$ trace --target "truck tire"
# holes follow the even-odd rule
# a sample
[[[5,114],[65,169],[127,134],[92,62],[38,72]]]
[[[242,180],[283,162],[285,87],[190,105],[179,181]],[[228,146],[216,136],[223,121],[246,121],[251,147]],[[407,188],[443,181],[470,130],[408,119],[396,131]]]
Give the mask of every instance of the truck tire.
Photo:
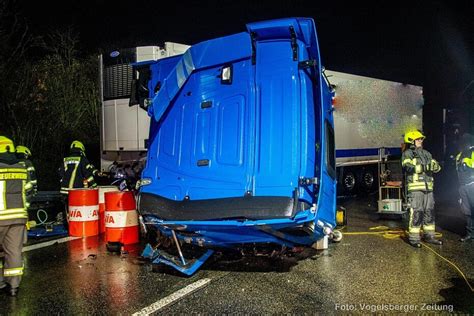
[[[344,193],[347,194],[351,194],[355,192],[357,187],[357,179],[355,173],[351,170],[350,169],[344,171],[342,179],[342,188]]]
[[[361,186],[362,189],[366,192],[371,192],[375,189],[376,183],[376,179],[374,171],[371,167],[368,169],[362,170],[360,178]]]

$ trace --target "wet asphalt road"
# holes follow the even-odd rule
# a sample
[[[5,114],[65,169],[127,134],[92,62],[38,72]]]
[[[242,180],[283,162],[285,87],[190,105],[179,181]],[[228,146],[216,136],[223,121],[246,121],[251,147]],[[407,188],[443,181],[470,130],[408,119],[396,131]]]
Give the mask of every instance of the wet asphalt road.
[[[0,315],[130,315],[154,303],[199,280],[210,279],[209,283],[173,304],[159,310],[154,314],[225,314],[230,313],[271,314],[358,313],[398,311],[410,311],[417,314],[435,309],[437,313],[459,312],[474,313],[474,294],[460,275],[452,266],[425,247],[414,249],[399,237],[390,239],[377,235],[346,235],[340,243],[330,243],[327,250],[307,249],[293,257],[273,260],[263,257],[257,257],[234,260],[226,258],[208,263],[192,277],[184,277],[167,269],[155,269],[139,257],[143,245],[130,246],[123,255],[108,253],[101,237],[88,237],[25,252],[25,273],[18,298],[0,296]],[[458,241],[463,223],[455,202],[437,202],[437,230],[443,234],[444,245],[430,247],[458,266],[474,287],[474,243],[463,244]],[[376,196],[340,199],[340,204],[347,208],[348,224],[342,232],[366,232],[371,227],[385,225],[391,228],[402,227],[400,218],[381,218],[376,215]]]

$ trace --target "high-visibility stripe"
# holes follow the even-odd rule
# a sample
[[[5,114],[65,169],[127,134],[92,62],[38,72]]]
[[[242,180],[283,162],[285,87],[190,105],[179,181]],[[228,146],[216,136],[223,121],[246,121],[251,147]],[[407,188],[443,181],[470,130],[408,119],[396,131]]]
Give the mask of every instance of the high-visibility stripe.
[[[415,168],[415,173],[417,173],[417,174],[422,172],[422,166],[420,165],[416,165]]]
[[[409,233],[419,233],[420,231],[420,227],[414,227],[413,224],[414,209],[412,208],[410,208],[409,211],[409,223],[408,227]]]
[[[0,210],[4,210],[6,206],[6,194],[5,196],[6,182],[4,181],[0,181]]]
[[[5,277],[18,276],[23,275],[23,272],[24,268],[22,267],[18,268],[12,268],[4,269],[4,275]]]
[[[67,163],[75,163],[75,164],[79,163],[81,158],[79,157],[66,157],[65,159],[64,157],[64,162]]]
[[[74,167],[74,169],[71,175],[70,181],[69,182],[69,186],[67,187],[72,188],[73,188],[74,184],[74,182],[76,175],[79,164],[76,164]]]
[[[4,220],[17,219],[26,219],[28,218],[28,214],[25,212],[26,213],[7,215],[1,215],[0,213],[0,221]]]
[[[11,209],[7,209],[0,211],[0,215],[4,214],[6,215],[10,214],[14,214],[24,212],[26,212],[25,208],[13,208]]]
[[[466,166],[470,168],[474,168],[474,151],[471,156],[471,158],[467,158],[467,157],[462,159],[462,162],[466,164]]]
[[[0,180],[20,180],[27,179],[27,174],[17,173],[0,173]]]
[[[408,183],[408,191],[417,190],[424,190],[428,189],[429,190],[433,190],[433,183],[431,182],[426,183],[426,186],[424,182],[416,182],[414,183]]]
[[[0,171],[0,173],[25,173],[27,172],[26,169],[22,168],[1,168]]]
[[[424,224],[423,229],[425,232],[428,231],[430,232],[435,231],[435,225],[431,224],[432,225],[425,225]]]
[[[22,195],[22,200],[23,204],[26,209],[29,207],[29,203],[27,202],[26,191],[29,191],[32,187],[31,182],[25,183],[27,181],[23,181],[22,186],[23,186]],[[27,185],[29,185],[28,189],[27,186]]]
[[[410,227],[409,229],[409,233],[412,234],[419,234],[420,232],[420,227]]]

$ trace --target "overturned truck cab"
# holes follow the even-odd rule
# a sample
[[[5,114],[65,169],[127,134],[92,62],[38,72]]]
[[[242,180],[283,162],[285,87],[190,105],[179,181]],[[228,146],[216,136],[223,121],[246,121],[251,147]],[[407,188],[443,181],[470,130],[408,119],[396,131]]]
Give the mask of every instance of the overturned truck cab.
[[[188,275],[193,274],[214,251],[220,249],[244,249],[247,245],[285,248],[312,244],[327,235],[332,236],[335,228],[336,176],[332,94],[331,88],[323,72],[314,21],[309,18],[288,18],[247,24],[248,31],[202,42],[192,46],[182,55],[136,64],[135,68],[139,73],[134,98],[151,116],[147,163],[140,181],[138,209],[147,230],[156,232],[162,238],[167,238],[176,251],[172,255],[149,243],[142,254],[155,262],[169,265]],[[195,245],[203,250],[204,255],[189,259],[181,246],[187,244]]]

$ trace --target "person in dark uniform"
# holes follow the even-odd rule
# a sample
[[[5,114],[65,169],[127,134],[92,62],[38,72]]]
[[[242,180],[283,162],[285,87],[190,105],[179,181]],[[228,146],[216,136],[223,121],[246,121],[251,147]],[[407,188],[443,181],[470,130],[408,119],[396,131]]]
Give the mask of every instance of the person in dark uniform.
[[[468,134],[463,134],[461,141],[461,152],[458,153],[456,157],[456,167],[459,183],[459,190],[461,210],[465,217],[466,223],[466,234],[459,240],[462,242],[471,241],[474,237],[473,233],[474,215],[474,144],[472,135]]]
[[[22,249],[26,236],[26,225],[28,218],[26,203],[26,196],[32,189],[32,185],[29,180],[27,168],[17,158],[15,152],[15,147],[13,141],[4,136],[0,136],[0,241],[4,250],[5,256],[0,268],[0,289],[6,291],[11,296],[17,295],[24,268],[22,260]]]
[[[405,134],[404,140],[408,147],[402,154],[402,166],[405,173],[405,184],[408,194],[407,196],[410,207],[410,214],[408,231],[409,235],[409,243],[413,246],[417,248],[421,247],[420,240],[420,233],[422,228],[425,241],[432,244],[441,245],[442,241],[435,238],[435,222],[433,189],[434,183],[433,173],[438,173],[441,169],[439,164],[427,150],[423,149],[422,145],[425,137],[420,131],[412,131]]]
[[[80,188],[97,187],[94,177],[98,175],[99,171],[90,163],[85,154],[85,147],[82,142],[76,140],[71,143],[70,150],[70,154],[63,159],[63,164],[60,168],[60,173],[61,193],[68,194],[68,190],[75,188]]]
[[[59,169],[60,177],[60,183],[61,187],[60,191],[63,196],[64,209],[63,213],[63,224],[66,230],[68,227],[68,194],[69,190],[77,188],[93,188],[97,187],[94,177],[100,173],[88,160],[85,153],[85,147],[82,142],[75,140],[70,144],[70,152],[68,156],[64,157],[63,164]]]
[[[28,200],[30,200],[32,196],[36,195],[38,186],[37,183],[36,171],[34,166],[30,158],[32,155],[30,150],[26,147],[21,145],[17,145],[16,148],[16,155],[18,159],[21,163],[25,165],[28,171],[29,179],[32,185],[32,188],[31,193]]]

